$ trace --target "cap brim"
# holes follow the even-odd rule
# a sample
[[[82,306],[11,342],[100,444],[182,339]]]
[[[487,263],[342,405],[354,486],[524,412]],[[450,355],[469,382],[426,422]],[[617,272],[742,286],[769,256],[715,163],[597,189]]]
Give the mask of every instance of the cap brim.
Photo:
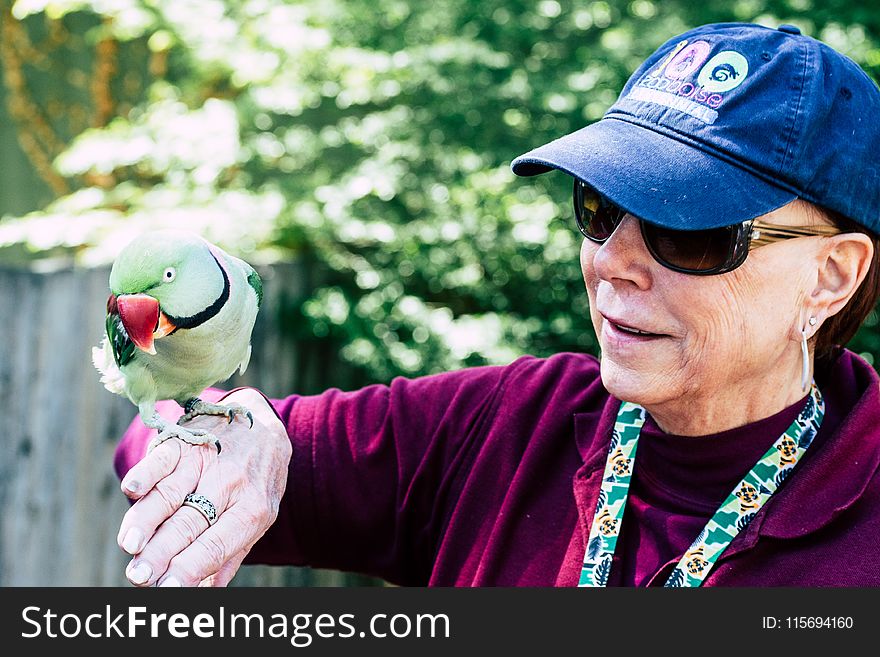
[[[777,209],[796,199],[797,194],[772,184],[743,168],[672,137],[627,121],[606,118],[531,151],[515,159],[511,165],[515,175],[531,176],[557,169],[583,180],[632,214],[653,223],[680,230],[691,230],[726,226],[752,219]]]

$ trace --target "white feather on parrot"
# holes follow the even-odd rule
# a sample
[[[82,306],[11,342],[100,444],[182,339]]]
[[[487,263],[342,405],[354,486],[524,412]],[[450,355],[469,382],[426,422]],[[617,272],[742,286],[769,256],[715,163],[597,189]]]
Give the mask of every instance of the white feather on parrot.
[[[196,429],[186,429],[178,425],[200,415],[226,415],[231,423],[238,414],[253,419],[247,409],[238,405],[208,404],[197,397],[206,388],[229,378],[237,369],[243,373],[248,365],[251,353],[251,334],[262,299],[262,284],[259,276],[251,266],[191,232],[166,230],[147,233],[137,238],[122,250],[111,268],[106,331],[101,347],[93,347],[93,363],[101,374],[101,381],[109,391],[126,396],[137,406],[144,424],[159,431],[149,448],[173,437],[195,444],[213,444],[220,450],[219,441],[210,433]],[[161,417],[155,410],[156,401],[175,400],[186,411],[176,425]]]

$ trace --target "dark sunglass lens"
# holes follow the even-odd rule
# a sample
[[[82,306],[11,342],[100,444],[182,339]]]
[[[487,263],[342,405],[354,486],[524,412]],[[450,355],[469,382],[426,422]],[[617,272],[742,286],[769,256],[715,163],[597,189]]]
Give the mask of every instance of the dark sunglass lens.
[[[574,199],[575,215],[579,228],[584,235],[590,239],[601,242],[608,239],[625,214],[623,210],[604,197],[595,190],[576,179],[574,185]]]
[[[737,231],[732,227],[690,231],[675,230],[644,223],[643,228],[647,244],[657,259],[679,269],[695,272],[705,272],[717,269],[727,264],[732,252]]]

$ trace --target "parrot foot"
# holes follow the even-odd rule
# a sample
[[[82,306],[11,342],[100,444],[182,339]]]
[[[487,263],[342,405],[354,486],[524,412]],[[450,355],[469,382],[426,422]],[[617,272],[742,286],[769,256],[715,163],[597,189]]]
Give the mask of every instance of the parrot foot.
[[[177,424],[180,425],[202,415],[207,415],[224,416],[228,418],[228,423],[232,423],[237,415],[241,415],[248,418],[251,429],[253,426],[254,422],[252,413],[245,407],[239,404],[232,404],[226,405],[209,403],[196,398],[188,401],[184,406],[185,414],[179,418]]]
[[[172,425],[159,433],[148,445],[148,453],[167,440],[172,438],[176,438],[191,445],[212,445],[216,447],[218,454],[221,450],[221,446],[219,440],[211,433],[207,431],[199,429],[187,429],[177,426]]]

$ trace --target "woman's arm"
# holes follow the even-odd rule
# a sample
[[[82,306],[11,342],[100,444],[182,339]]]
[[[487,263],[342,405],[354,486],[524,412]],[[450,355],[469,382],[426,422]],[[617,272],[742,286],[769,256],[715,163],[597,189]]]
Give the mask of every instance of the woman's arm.
[[[136,502],[126,515],[119,533],[120,546],[137,555],[126,574],[136,581],[139,564],[149,564],[150,575],[139,585],[162,583],[171,575],[184,585],[228,582],[247,553],[249,562],[307,565],[368,573],[399,583],[426,583],[436,545],[443,531],[449,499],[454,499],[456,477],[468,466],[467,447],[480,439],[493,411],[493,402],[507,367],[481,367],[414,379],[397,378],[388,386],[374,385],[351,393],[333,389],[312,397],[295,396],[269,404],[256,391],[238,391],[227,399],[249,406],[256,418],[252,431],[241,419],[227,426],[223,420],[200,418],[192,423],[217,433],[223,447],[223,453],[170,440],[138,463],[151,434],[135,421],[117,450],[117,470],[123,478],[123,489],[134,480],[139,484],[137,492],[125,491]],[[197,510],[179,506],[185,494],[192,491],[204,494],[218,507],[219,519],[211,528]],[[134,539],[127,539],[129,529],[135,529]]]

